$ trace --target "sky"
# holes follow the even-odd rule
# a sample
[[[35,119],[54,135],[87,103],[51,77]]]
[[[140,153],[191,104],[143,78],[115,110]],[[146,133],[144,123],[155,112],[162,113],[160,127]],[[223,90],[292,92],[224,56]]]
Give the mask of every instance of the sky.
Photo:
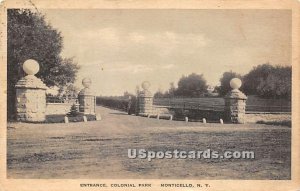
[[[150,89],[153,93],[159,90],[164,91],[168,89],[171,82],[177,83],[181,77],[192,73],[203,74],[209,85],[214,86],[219,84],[219,80],[225,71],[232,71],[242,74],[246,74],[255,66],[266,63],[277,65],[291,65],[291,12],[287,10],[205,10],[151,9],[146,10],[112,9],[94,9],[62,10],[48,9],[40,11],[45,15],[47,21],[56,29],[61,32],[64,47],[62,53],[62,57],[72,57],[81,66],[75,84],[81,88],[81,82],[83,78],[88,77],[92,80],[92,90],[98,95],[107,96],[122,95],[126,91],[134,93],[137,85],[139,85],[144,81],[149,81],[151,85]]]

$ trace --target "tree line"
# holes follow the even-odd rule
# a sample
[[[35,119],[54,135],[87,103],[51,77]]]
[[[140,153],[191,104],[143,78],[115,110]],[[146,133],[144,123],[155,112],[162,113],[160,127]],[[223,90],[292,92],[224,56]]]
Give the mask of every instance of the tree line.
[[[217,95],[220,96],[225,96],[231,89],[230,84],[230,80],[235,77],[241,79],[243,83],[241,89],[245,94],[250,95],[255,95],[259,96],[263,98],[280,98],[291,99],[291,88],[292,66],[274,66],[268,63],[253,67],[247,74],[243,75],[237,73],[232,71],[224,72],[220,80],[220,85],[215,87],[212,93],[208,91],[208,86],[203,74],[197,74],[193,73],[187,76],[183,76],[179,79],[177,88],[176,89],[174,83],[170,83],[170,88],[165,92],[158,91],[153,95],[157,98],[170,97],[197,97]]]

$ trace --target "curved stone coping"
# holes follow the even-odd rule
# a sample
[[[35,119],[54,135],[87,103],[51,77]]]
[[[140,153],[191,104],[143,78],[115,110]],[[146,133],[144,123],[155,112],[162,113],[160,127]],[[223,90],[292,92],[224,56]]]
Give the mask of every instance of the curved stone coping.
[[[225,97],[225,99],[237,99],[246,100],[247,98],[247,97],[244,93],[237,89],[233,89],[235,90],[232,90],[229,92],[228,93]]]
[[[17,88],[22,89],[20,88],[33,89],[41,89],[45,90],[49,88],[42,82],[42,80],[32,75],[28,75],[19,80],[15,86]]]

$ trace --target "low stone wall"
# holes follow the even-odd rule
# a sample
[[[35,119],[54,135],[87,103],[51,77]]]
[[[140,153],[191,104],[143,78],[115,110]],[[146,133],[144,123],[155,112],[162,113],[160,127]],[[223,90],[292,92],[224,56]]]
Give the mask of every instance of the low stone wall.
[[[152,114],[160,114],[158,115],[164,114],[168,114],[172,115],[176,118],[182,118],[182,119],[186,116],[187,116],[192,119],[197,120],[202,120],[202,118],[206,118],[208,120],[218,121],[219,119],[223,119],[224,117],[224,112],[220,111],[210,111],[192,110],[188,111],[188,110],[177,109],[170,110],[166,107],[162,106],[153,105],[152,110]],[[245,116],[245,123],[252,123],[263,122],[261,121],[268,123],[274,122],[278,122],[291,121],[291,114],[287,113],[280,113],[276,114],[268,113],[246,113]]]
[[[64,114],[68,114],[66,113],[70,112],[71,106],[74,104],[70,103],[47,103],[46,106],[46,115],[51,115]]]
[[[171,115],[175,118],[173,119],[182,120],[186,118],[184,117],[187,117],[192,120],[197,120],[195,121],[201,120],[204,118],[210,121],[219,121],[219,119],[223,119],[224,117],[224,112],[222,111],[203,110],[191,109],[186,109],[176,108],[170,109],[166,107],[162,106],[153,105],[151,114],[158,115]]]
[[[161,106],[153,105],[152,108],[152,114],[172,114],[173,116],[174,112],[169,111],[169,109],[163,106]]]

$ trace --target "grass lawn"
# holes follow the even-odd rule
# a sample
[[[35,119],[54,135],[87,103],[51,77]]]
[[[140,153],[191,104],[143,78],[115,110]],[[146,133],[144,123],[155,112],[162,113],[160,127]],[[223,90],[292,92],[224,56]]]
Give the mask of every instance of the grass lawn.
[[[277,126],[258,124],[251,124],[239,125],[210,123],[204,124],[196,122],[187,123],[180,121],[159,120],[127,115],[121,112],[97,106],[97,113],[101,113],[102,121],[81,122],[65,124],[60,123],[54,124],[9,123],[7,134],[7,174],[8,178],[116,178],[125,179],[129,178],[200,179],[291,179],[291,128],[283,126]],[[242,159],[155,159],[150,162],[144,159],[128,159],[126,150],[135,148],[155,151],[178,150],[202,150],[209,149],[223,152],[227,150],[236,151],[246,150],[255,152],[255,159],[248,160]]]

